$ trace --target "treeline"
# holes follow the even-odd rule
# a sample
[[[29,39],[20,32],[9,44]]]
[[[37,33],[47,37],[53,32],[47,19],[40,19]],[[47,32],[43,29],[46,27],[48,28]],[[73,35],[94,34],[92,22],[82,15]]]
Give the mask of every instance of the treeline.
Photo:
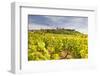
[[[41,33],[39,34],[47,33],[60,34],[75,35],[80,36],[86,36],[87,38],[87,35],[79,32],[79,31],[74,30],[76,29],[67,29],[61,28],[57,28],[55,29],[46,29],[34,30],[28,30],[35,33]]]

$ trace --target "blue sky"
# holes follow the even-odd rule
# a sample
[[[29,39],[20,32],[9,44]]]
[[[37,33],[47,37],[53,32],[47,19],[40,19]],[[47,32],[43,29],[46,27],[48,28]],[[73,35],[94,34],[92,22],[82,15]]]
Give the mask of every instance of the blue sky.
[[[88,33],[88,17],[84,17],[74,16],[50,16],[46,15],[48,16],[40,15],[29,15],[28,18],[28,24],[29,30],[36,29],[47,29],[58,28],[56,27],[60,28],[73,29],[74,29],[83,33]]]

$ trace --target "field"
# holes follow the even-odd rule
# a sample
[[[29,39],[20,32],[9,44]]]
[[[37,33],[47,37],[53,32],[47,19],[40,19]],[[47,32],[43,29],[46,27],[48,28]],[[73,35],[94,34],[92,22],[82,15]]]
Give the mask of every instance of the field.
[[[39,30],[32,30],[28,31],[28,59],[29,61],[34,60],[54,60],[69,59],[79,59],[88,58],[88,36],[87,34],[83,34],[79,32],[72,29],[41,29]]]

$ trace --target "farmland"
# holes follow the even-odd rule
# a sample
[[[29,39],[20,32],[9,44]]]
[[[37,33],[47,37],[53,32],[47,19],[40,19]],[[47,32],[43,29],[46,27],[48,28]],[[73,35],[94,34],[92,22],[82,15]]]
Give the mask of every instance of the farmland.
[[[69,59],[83,59],[88,58],[88,35],[86,34],[81,33],[73,29],[65,29],[61,28],[63,29],[47,29],[33,30],[29,30],[28,33],[28,59],[29,61],[34,60],[38,61],[39,60],[54,60]]]

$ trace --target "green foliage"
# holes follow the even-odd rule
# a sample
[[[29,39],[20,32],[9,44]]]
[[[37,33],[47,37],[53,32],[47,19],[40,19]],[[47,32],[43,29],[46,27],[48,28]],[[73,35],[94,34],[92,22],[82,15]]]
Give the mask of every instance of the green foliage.
[[[56,60],[60,59],[59,54],[53,54],[52,57],[52,59]]]
[[[58,31],[52,30],[41,30],[29,31],[28,34],[28,60],[53,60],[64,59],[68,59],[73,58],[71,59],[82,58],[87,58],[88,56],[88,44],[87,35],[82,34],[78,32],[76,32],[73,30],[67,30],[63,29],[65,30],[56,30]],[[67,54],[62,54],[62,53],[66,53]]]

